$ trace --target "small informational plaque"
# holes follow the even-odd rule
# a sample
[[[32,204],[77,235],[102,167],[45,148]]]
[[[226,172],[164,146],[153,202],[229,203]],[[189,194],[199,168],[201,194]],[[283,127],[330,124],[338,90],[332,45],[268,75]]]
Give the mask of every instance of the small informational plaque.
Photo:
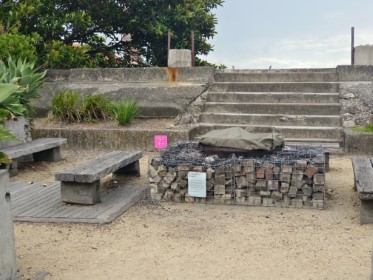
[[[155,135],[154,138],[154,148],[157,149],[167,149],[168,147],[168,139],[167,135]]]
[[[194,197],[198,197],[205,198],[206,196],[206,173],[198,172],[189,172],[188,175],[188,195]]]

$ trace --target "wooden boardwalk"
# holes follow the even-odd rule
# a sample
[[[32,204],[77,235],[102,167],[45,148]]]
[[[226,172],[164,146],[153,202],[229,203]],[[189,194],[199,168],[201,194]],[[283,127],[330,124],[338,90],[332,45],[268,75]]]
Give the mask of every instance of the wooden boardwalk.
[[[148,186],[127,186],[106,190],[101,193],[101,198],[102,202],[92,206],[75,205],[67,204],[61,201],[60,186],[60,182],[55,182],[47,186],[43,186],[42,183],[36,183],[30,184],[22,182],[10,182],[9,189],[11,196],[11,201],[13,217],[13,221],[38,222],[67,223],[93,223],[102,224],[111,222],[123,213],[130,207],[141,199],[144,198],[148,190]]]

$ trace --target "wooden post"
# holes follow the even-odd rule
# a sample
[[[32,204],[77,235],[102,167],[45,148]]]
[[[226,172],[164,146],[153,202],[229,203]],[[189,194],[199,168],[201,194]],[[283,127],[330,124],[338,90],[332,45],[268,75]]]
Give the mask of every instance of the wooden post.
[[[354,55],[355,51],[354,46],[354,27],[351,27],[351,65],[354,65],[355,63]]]

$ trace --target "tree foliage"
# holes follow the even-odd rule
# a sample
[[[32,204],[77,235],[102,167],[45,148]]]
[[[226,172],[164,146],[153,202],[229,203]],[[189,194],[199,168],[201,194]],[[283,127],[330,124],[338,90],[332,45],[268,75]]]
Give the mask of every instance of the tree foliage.
[[[86,53],[91,61],[108,66],[129,66],[141,59],[146,65],[162,66],[166,65],[167,53],[167,34],[169,30],[172,35],[172,48],[190,48],[191,41],[190,36],[191,32],[195,31],[195,46],[196,54],[206,54],[211,51],[213,47],[206,41],[216,34],[215,27],[217,20],[212,10],[223,4],[223,0],[95,0],[66,1],[58,0],[0,0],[0,21],[6,29],[16,28],[19,33],[25,35],[38,34],[41,39],[36,44],[37,52],[43,59],[47,56],[53,41],[61,42],[69,47],[75,44],[90,46]],[[113,58],[115,53],[120,56],[115,61]]]

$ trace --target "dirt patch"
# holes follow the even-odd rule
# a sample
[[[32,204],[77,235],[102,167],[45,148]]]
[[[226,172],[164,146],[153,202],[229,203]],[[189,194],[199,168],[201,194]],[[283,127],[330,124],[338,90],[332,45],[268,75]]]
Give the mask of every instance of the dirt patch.
[[[185,204],[158,204],[145,201],[138,203],[110,225],[57,224],[43,224],[15,223],[16,246],[21,279],[33,279],[37,275],[49,273],[44,279],[369,279],[371,262],[372,236],[373,225],[359,225],[359,202],[353,190],[353,176],[350,157],[334,157],[330,158],[330,171],[327,175],[328,190],[331,195],[324,210]],[[18,180],[51,182],[55,172],[84,160],[92,158],[104,152],[62,151],[64,161],[57,163],[45,163],[29,164],[21,169],[20,174],[12,178]],[[142,181],[146,182],[148,157],[153,154],[146,154],[141,163]]]

